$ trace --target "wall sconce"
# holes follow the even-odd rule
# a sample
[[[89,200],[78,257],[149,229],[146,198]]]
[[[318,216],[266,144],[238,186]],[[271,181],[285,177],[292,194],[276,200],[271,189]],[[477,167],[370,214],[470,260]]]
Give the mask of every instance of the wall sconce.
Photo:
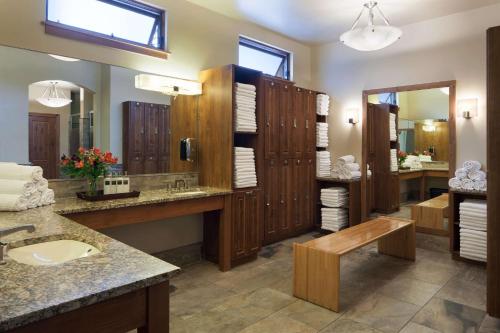
[[[349,108],[351,109],[347,109],[347,115],[348,123],[354,125],[356,125],[359,121],[359,114],[358,109],[354,108]]]
[[[183,95],[202,95],[202,85],[200,82],[194,81],[171,77],[154,75],[148,74],[140,74],[135,76],[135,87],[139,89],[154,91],[162,93],[168,95],[172,96]]]
[[[457,104],[457,108],[460,116],[466,119],[470,119],[474,117],[477,117],[478,113],[478,98],[472,98],[468,99],[464,99],[458,100]]]
[[[433,120],[425,120],[422,126],[422,130],[425,132],[434,132],[436,131],[436,127]]]

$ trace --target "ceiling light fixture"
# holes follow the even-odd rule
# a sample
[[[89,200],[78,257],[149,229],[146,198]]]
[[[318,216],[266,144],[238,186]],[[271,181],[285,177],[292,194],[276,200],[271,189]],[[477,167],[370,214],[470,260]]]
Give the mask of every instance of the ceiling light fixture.
[[[342,34],[340,38],[341,42],[350,47],[360,51],[373,51],[385,48],[397,41],[402,35],[401,29],[390,25],[389,21],[380,9],[377,2],[371,1],[364,4],[361,12],[356,19],[350,30]],[[368,25],[365,27],[357,27],[362,16],[366,9],[368,9]],[[386,25],[375,25],[374,20],[374,12],[375,8],[383,20]]]
[[[57,85],[58,81],[51,81],[49,86],[45,90],[41,97],[35,99],[41,104],[53,108],[57,108],[65,106],[71,104],[72,100],[66,97],[62,91],[58,92],[56,85]]]
[[[194,81],[171,77],[147,74],[140,74],[135,76],[135,88],[159,92],[168,95],[172,96],[183,95],[202,95],[202,85],[200,82]]]
[[[76,62],[81,60],[79,59],[73,58],[57,55],[52,54],[48,54],[49,56],[58,60],[69,62]]]

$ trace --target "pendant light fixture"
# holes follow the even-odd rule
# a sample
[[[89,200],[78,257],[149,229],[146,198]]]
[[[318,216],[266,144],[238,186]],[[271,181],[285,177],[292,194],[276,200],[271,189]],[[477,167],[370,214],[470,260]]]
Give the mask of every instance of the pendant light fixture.
[[[36,99],[39,103],[48,107],[55,108],[62,107],[68,105],[73,101],[71,99],[67,98],[63,92],[57,90],[57,81],[51,81],[48,86],[45,90],[41,97]]]
[[[356,19],[350,30],[341,35],[340,40],[341,42],[350,47],[360,51],[373,51],[382,49],[396,42],[402,35],[401,29],[390,25],[389,21],[379,8],[377,1],[371,1],[364,4],[361,12]],[[368,25],[365,27],[357,27],[360,20],[366,9],[368,12]],[[375,15],[375,9],[383,20],[386,25],[375,25],[374,21]]]

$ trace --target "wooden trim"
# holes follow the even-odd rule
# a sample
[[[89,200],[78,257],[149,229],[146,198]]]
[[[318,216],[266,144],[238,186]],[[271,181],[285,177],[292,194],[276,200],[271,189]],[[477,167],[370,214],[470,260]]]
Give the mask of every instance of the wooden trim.
[[[163,50],[151,48],[135,44],[116,38],[107,37],[107,36],[95,33],[89,31],[50,21],[46,21],[43,23],[45,26],[45,33],[56,36],[75,40],[99,45],[123,50],[150,56],[164,59],[168,58],[169,53]]]
[[[362,162],[361,169],[362,173],[361,182],[362,186],[361,190],[362,200],[361,204],[362,210],[362,220],[365,221],[369,218],[369,214],[367,204],[367,170],[366,163],[368,159],[367,142],[368,127],[367,126],[367,109],[368,95],[396,92],[414,91],[441,88],[449,88],[449,135],[449,178],[453,177],[456,166],[456,84],[456,80],[451,80],[449,81],[442,81],[429,83],[400,86],[385,88],[365,90],[362,93]]]
[[[147,300],[147,308],[145,325],[137,330],[138,333],[153,333],[168,332],[169,328],[169,316],[170,302],[169,298],[170,286],[169,281],[167,281],[147,288],[146,298]]]

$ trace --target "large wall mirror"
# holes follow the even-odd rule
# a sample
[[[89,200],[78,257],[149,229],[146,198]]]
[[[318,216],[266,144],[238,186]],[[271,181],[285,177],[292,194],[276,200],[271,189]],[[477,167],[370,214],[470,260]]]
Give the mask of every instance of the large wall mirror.
[[[180,158],[180,141],[187,138],[196,139],[198,135],[198,97],[190,96],[173,97],[157,92],[136,88],[136,76],[142,73],[136,70],[9,47],[0,46],[0,94],[2,102],[0,106],[0,162],[15,162],[19,164],[38,165],[43,166],[46,179],[56,179],[66,177],[60,172],[59,161],[62,155],[71,156],[81,147],[87,148],[96,147],[111,151],[119,160],[113,171],[132,174],[198,171],[197,159],[193,157],[189,162]]]

